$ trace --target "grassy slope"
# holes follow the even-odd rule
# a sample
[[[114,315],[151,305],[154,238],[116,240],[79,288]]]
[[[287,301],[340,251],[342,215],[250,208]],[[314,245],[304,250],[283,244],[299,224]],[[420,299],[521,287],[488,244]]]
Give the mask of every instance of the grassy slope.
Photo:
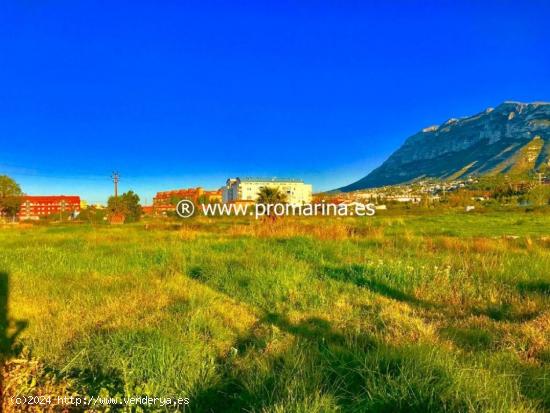
[[[260,411],[271,412],[380,411],[543,411],[550,408],[550,269],[549,216],[521,212],[493,214],[452,214],[431,216],[376,217],[371,219],[281,221],[270,228],[246,221],[196,221],[183,227],[52,227],[0,230],[0,270],[9,273],[11,318],[29,321],[19,342],[53,374],[52,386],[83,394],[190,396],[192,411]],[[12,384],[26,373],[13,370],[7,381]],[[26,386],[38,393],[47,379]]]
[[[500,163],[488,173],[490,175],[494,175],[504,173],[515,175],[527,174],[529,172],[535,170],[536,163],[545,142],[539,137],[537,136],[528,143],[516,151],[516,153],[511,157]]]

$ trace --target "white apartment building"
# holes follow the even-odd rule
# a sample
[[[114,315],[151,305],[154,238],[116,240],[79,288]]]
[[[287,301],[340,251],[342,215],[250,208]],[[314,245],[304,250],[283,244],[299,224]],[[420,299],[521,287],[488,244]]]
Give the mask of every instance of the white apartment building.
[[[231,178],[227,180],[226,185],[222,191],[222,199],[224,203],[239,201],[256,201],[261,188],[266,187],[272,187],[277,188],[286,195],[286,202],[293,204],[303,204],[310,203],[312,196],[312,184],[305,184],[302,180],[294,179],[264,178],[257,178],[247,177],[245,178]]]

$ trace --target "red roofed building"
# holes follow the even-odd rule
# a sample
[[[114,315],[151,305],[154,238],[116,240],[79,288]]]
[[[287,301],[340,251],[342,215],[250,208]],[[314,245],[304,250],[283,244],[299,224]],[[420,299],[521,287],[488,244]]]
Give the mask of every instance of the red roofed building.
[[[152,204],[147,206],[142,206],[142,213],[146,215],[152,215],[154,211]]]
[[[53,196],[30,196],[26,195],[22,197],[22,203],[17,215],[20,220],[37,220],[41,217],[45,217],[50,215],[62,213],[71,213],[80,212],[80,196],[67,196],[63,195]]]
[[[196,203],[199,201],[199,198],[204,197],[209,202],[221,202],[222,195],[221,190],[215,191],[206,191],[200,187],[195,188],[181,189],[171,191],[157,192],[156,196],[153,199],[153,210],[155,214],[162,214],[171,211],[175,211],[177,202],[183,199],[189,199]]]

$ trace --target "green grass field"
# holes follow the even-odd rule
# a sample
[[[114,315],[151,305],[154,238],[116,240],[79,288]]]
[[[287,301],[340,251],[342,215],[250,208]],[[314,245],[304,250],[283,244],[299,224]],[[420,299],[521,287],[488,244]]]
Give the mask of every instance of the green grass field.
[[[271,225],[243,219],[197,219],[183,223],[153,222],[122,226],[60,225],[0,228],[0,269],[9,279],[9,317],[14,321],[25,321],[27,326],[17,338],[14,357],[3,376],[7,393],[124,396],[189,397],[190,403],[184,411],[201,412],[527,412],[550,411],[550,213],[517,211],[493,213],[380,216],[357,219],[282,219]]]

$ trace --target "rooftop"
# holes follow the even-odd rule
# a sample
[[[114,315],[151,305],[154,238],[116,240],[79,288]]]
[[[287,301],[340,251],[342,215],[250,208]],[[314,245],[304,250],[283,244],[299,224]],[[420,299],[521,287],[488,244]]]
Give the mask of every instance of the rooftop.
[[[20,197],[25,199],[40,200],[64,200],[62,199],[80,200],[80,196],[76,195],[27,195],[25,194]]]
[[[299,179],[287,178],[265,177],[243,177],[241,178],[236,178],[238,179],[242,182],[267,182],[288,183],[303,183],[303,180]]]

